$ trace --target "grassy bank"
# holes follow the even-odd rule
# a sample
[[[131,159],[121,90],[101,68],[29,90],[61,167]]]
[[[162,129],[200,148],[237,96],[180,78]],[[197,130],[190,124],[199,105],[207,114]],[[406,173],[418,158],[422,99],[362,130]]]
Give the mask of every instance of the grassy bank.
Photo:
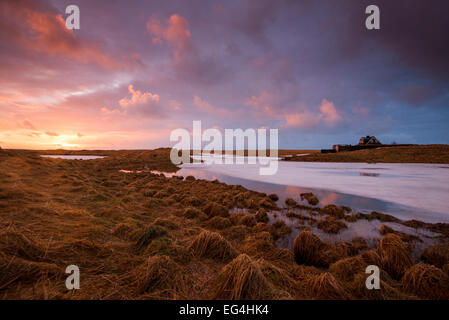
[[[306,156],[294,157],[286,160],[293,161],[328,162],[356,162],[379,163],[428,163],[449,164],[449,145],[416,145],[416,146],[377,148],[379,149],[369,149],[353,151],[323,154],[321,153],[312,153]]]
[[[336,233],[342,225],[362,219],[376,219],[387,221],[393,217],[378,214],[359,215],[346,208],[331,206],[319,209],[315,206],[302,206],[289,198],[285,208],[275,202],[276,196],[250,191],[241,186],[232,186],[218,182],[151,174],[148,170],[177,171],[169,159],[169,148],[149,151],[109,151],[90,154],[109,155],[103,159],[85,161],[42,158],[37,152],[14,150],[0,150],[0,299],[390,299],[449,298],[449,247],[445,244],[427,249],[419,264],[410,257],[413,240],[386,227],[379,231],[385,235],[374,250],[367,247],[364,239],[357,238],[350,242],[325,243],[309,231],[311,225],[321,223],[321,228]],[[297,237],[292,251],[276,247],[275,240],[292,231],[280,221],[268,225],[267,210],[289,215],[288,209],[293,207],[308,210],[316,219],[304,219],[298,215],[298,228],[305,230]],[[65,288],[65,268],[72,264],[79,266],[81,274],[81,290],[69,291]],[[365,268],[372,263],[381,266],[381,290],[367,290]],[[411,221],[408,225],[438,231],[443,244],[449,238],[448,226],[424,224]],[[303,196],[313,205],[319,200],[308,194]],[[245,209],[244,213],[230,214],[232,208]],[[121,169],[145,171],[139,173],[121,173]]]

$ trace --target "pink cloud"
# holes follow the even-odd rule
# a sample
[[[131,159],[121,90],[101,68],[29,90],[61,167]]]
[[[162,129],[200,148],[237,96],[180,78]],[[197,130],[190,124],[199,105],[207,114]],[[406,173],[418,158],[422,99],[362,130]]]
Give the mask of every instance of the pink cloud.
[[[150,93],[151,92],[145,92],[143,93],[139,90],[134,90],[133,84],[129,84],[128,89],[129,93],[131,93],[131,98],[124,98],[119,101],[119,105],[123,108],[127,108],[132,106],[144,104],[149,102],[153,102],[158,103],[159,101],[159,95]]]
[[[8,25],[8,30],[0,30],[1,34],[20,47],[46,53],[51,56],[58,55],[67,58],[71,58],[82,63],[88,63],[93,62],[105,68],[112,69],[124,69],[125,65],[121,61],[117,61],[107,54],[97,41],[82,38],[74,33],[73,31],[66,28],[64,18],[52,6],[44,6],[40,1],[3,1],[0,5],[0,19],[5,20]]]
[[[333,103],[325,99],[323,99],[320,108],[321,113],[320,115],[327,124],[332,125],[340,121],[341,117],[337,111]]]
[[[331,127],[335,125],[340,122],[342,118],[338,111],[335,107],[333,103],[325,99],[323,99],[319,108],[321,113],[314,113],[306,109],[302,112],[290,113],[284,115],[285,122],[283,126],[286,127],[303,127],[308,128],[315,127],[323,123],[328,126]]]
[[[166,22],[167,26],[165,27],[161,24],[160,20],[154,16],[150,18],[146,25],[147,29],[152,33],[153,37],[152,39],[153,43],[161,43],[164,39],[181,50],[191,49],[192,48],[190,39],[191,35],[190,31],[188,28],[188,23],[186,19],[181,16],[177,14],[172,14]]]
[[[169,106],[172,110],[177,111],[179,111],[183,109],[181,104],[178,101],[174,100],[170,100],[169,102]]]
[[[172,50],[171,60],[172,66],[180,78],[190,82],[195,81],[210,85],[219,81],[226,77],[228,73],[228,68],[225,68],[221,60],[212,55],[206,55],[200,54],[197,48],[192,41],[191,37],[192,35],[189,29],[187,20],[179,14],[173,14],[167,19],[164,25],[156,16],[152,16],[147,22],[146,26],[152,37],[153,44],[161,44],[164,42],[168,43]]]
[[[284,115],[285,121],[284,127],[303,127],[307,128],[314,127],[318,124],[320,120],[320,116],[312,113],[310,111],[306,110],[305,111],[298,113],[288,114]]]
[[[265,117],[273,117],[275,118],[279,116],[279,114],[274,106],[278,103],[278,97],[267,91],[262,91],[259,95],[255,96],[256,95],[252,96],[246,100],[245,105],[249,106],[253,109],[252,111],[261,115]]]

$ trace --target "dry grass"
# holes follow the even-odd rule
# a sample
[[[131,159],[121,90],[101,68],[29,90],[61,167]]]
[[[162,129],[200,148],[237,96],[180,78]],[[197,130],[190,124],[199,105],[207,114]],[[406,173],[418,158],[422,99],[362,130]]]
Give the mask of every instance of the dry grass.
[[[221,230],[231,227],[232,225],[231,221],[227,218],[226,218],[218,216],[211,218],[207,223],[207,224],[209,228]]]
[[[373,250],[367,250],[360,255],[363,260],[369,265],[375,265],[380,266],[381,264],[381,259],[377,252]]]
[[[139,294],[147,293],[151,293],[156,297],[161,297],[178,298],[183,296],[183,292],[186,288],[185,281],[185,273],[181,266],[180,266],[169,257],[165,256],[154,256],[149,258],[148,258],[146,262],[139,266],[132,272],[132,276],[135,282],[133,284]]]
[[[346,282],[352,281],[355,275],[359,273],[365,272],[365,270],[368,265],[362,257],[358,256],[354,257],[351,257],[339,260],[336,262],[330,265],[329,270],[334,275],[340,280]]]
[[[252,260],[248,255],[241,254],[222,269],[218,276],[217,281],[214,287],[212,297],[213,299],[242,300],[268,299],[273,298],[273,287],[265,277],[261,269],[260,262]]]
[[[258,210],[255,216],[255,217],[257,221],[258,222],[266,223],[270,220],[269,219],[268,215],[265,209],[262,208]]]
[[[431,299],[449,299],[449,276],[440,269],[432,265],[424,264],[416,264],[406,271],[401,281],[401,285],[405,291],[416,295],[422,298]]]
[[[319,299],[349,299],[350,295],[344,287],[342,283],[338,280],[329,272],[324,273],[316,276],[312,276],[306,280],[306,286],[313,297]]]
[[[51,263],[30,261],[14,256],[6,255],[0,252],[0,290],[1,290],[10,285],[17,282],[33,284],[41,278],[50,279],[63,279],[64,271],[56,265]]]
[[[403,293],[398,285],[388,278],[381,273],[380,280],[380,289],[367,289],[366,285],[367,273],[359,273],[354,276],[353,280],[348,286],[348,288],[354,297],[358,299],[379,300],[400,300],[417,299],[417,297],[409,294]]]
[[[430,163],[449,164],[449,145],[417,145],[415,146],[408,146],[389,148],[369,149],[346,152],[330,153],[326,154],[318,153],[313,153],[306,156],[294,157],[288,160],[290,161],[335,162],[356,162],[379,163]]]
[[[342,229],[346,229],[348,227],[347,226],[344,222],[337,219],[332,216],[329,216],[324,219],[319,220],[317,224],[317,227],[327,233],[334,234],[338,234]]]
[[[342,219],[345,218],[345,214],[346,212],[350,212],[351,210],[350,208],[342,206],[330,205],[326,205],[325,207],[321,208],[319,212],[322,214],[331,216],[338,219]]]
[[[196,256],[201,257],[206,257],[214,259],[221,261],[227,261],[236,257],[238,253],[228,241],[224,237],[217,233],[205,230],[194,239],[194,240],[190,247],[190,249]]]
[[[196,208],[189,207],[184,210],[184,216],[189,219],[193,219],[197,218],[201,220],[205,220],[207,219],[207,215],[202,211]]]
[[[310,231],[302,231],[295,240],[293,247],[293,252],[295,260],[298,264],[303,264],[317,266],[322,266],[322,261],[320,256],[320,252],[323,248],[323,244],[319,238]]]
[[[167,230],[164,228],[160,226],[154,225],[150,225],[152,226],[148,226],[145,230],[141,231],[135,244],[135,248],[138,249],[142,249],[147,247],[154,239],[167,235]]]
[[[300,196],[301,200],[303,200],[305,199],[308,203],[309,204],[313,206],[317,205],[319,203],[319,199],[312,193],[301,193]]]
[[[449,244],[445,243],[446,244],[440,244],[436,245],[426,248],[422,255],[421,259],[426,262],[430,264],[432,264],[438,267],[438,268],[442,268],[444,265],[449,263]]]
[[[380,256],[382,268],[387,271],[389,275],[396,279],[400,279],[407,269],[411,267],[412,263],[411,257],[406,246],[402,241],[400,237],[394,234],[388,234],[380,240],[377,246],[377,252]]]
[[[363,289],[366,274],[356,267],[360,257],[366,265],[405,260],[385,244],[377,250],[384,260],[375,252],[367,249],[367,243],[362,239],[334,244],[325,243],[311,233],[302,233],[295,242],[293,253],[277,247],[274,241],[292,230],[280,220],[270,224],[266,210],[280,210],[272,207],[277,197],[248,190],[241,186],[230,186],[219,182],[194,179],[167,178],[162,175],[151,174],[148,170],[176,171],[168,158],[169,148],[149,151],[68,152],[82,154],[105,154],[108,158],[90,161],[72,161],[42,158],[35,152],[12,150],[4,150],[0,154],[0,296],[5,299],[189,299],[222,298],[245,299],[352,298],[371,299],[416,298],[383,272],[381,276],[383,290],[367,292]],[[65,288],[65,268],[72,263],[81,268],[81,290],[69,291]],[[406,225],[447,232],[447,226],[439,224],[432,225],[410,220]],[[429,252],[441,250],[429,249],[424,256],[438,265],[444,263],[444,254]],[[357,218],[395,221],[387,215],[373,213],[368,215],[352,215]],[[347,215],[345,207],[328,207],[329,215]],[[229,210],[236,207],[252,214],[230,215]],[[120,169],[143,170],[139,173],[122,173]],[[308,206],[296,205],[298,209],[313,210]],[[447,261],[443,273],[449,273]],[[352,280],[348,269],[356,273]],[[298,265],[295,260],[309,265]],[[62,150],[55,153],[68,153]]]

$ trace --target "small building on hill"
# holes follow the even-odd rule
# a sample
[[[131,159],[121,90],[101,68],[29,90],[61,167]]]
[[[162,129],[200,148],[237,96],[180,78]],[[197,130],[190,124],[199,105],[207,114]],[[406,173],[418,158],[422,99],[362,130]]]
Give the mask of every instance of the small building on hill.
[[[382,143],[374,136],[367,136],[365,137],[361,137],[359,140],[359,145],[381,145]]]

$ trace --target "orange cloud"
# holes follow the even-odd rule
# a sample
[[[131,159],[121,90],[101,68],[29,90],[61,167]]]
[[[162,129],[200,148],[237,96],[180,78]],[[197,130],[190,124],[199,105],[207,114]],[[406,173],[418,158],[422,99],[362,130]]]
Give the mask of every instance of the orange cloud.
[[[160,43],[163,39],[174,45],[180,49],[186,49],[191,48],[191,39],[190,41],[191,34],[188,28],[188,23],[186,19],[181,16],[177,14],[172,14],[166,22],[167,26],[166,27],[162,26],[161,21],[154,16],[147,22],[146,26],[148,30],[152,33],[153,37],[152,39],[153,43]]]
[[[151,92],[145,92],[143,93],[139,90],[134,90],[132,83],[128,86],[128,90],[131,94],[132,95],[130,99],[126,98],[121,99],[119,102],[120,106],[125,109],[131,106],[143,104],[150,102],[159,102],[159,95],[150,93]]]

